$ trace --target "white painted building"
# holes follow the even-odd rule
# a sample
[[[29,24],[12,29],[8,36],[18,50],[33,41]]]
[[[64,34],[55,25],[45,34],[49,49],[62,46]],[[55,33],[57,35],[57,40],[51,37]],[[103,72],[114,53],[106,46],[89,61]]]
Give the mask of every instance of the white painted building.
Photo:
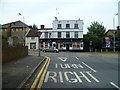
[[[43,48],[51,46],[59,49],[60,50],[68,50],[66,51],[73,50],[83,50],[83,20],[77,19],[79,20],[58,20],[56,17],[54,21],[53,19],[53,28],[45,28],[44,25],[41,25],[41,29],[37,30],[40,32],[42,32],[41,36],[40,37],[40,44],[41,48]]]
[[[38,50],[39,48],[39,38],[37,34],[37,31],[35,30],[30,30],[26,36],[25,41],[25,45],[28,46],[28,49]]]

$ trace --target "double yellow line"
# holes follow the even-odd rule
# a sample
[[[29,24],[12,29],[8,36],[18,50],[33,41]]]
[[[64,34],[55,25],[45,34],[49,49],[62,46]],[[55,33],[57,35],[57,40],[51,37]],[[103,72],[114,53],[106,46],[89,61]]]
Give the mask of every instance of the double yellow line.
[[[40,71],[34,81],[30,89],[30,90],[34,90],[34,88],[36,88],[40,89],[42,85],[46,72],[50,63],[50,58],[46,56],[45,55],[46,60],[45,63]],[[38,83],[38,85],[36,84]],[[39,81],[40,82],[38,82],[38,81]]]

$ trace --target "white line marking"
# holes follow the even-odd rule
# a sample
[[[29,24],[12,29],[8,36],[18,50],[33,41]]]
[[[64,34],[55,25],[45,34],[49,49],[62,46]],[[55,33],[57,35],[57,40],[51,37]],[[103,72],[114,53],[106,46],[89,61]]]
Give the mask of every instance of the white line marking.
[[[83,64],[94,72],[96,72],[96,70],[95,70],[83,62],[82,61]]]
[[[109,83],[115,87],[120,90],[120,87],[115,84],[112,82]]]
[[[65,62],[68,58],[64,58],[63,56],[63,60],[61,57],[58,57],[60,60]]]
[[[78,60],[80,59],[78,57],[74,57]]]
[[[99,82],[99,80],[95,78],[92,74],[89,73],[91,72],[85,72],[90,76],[97,82]]]

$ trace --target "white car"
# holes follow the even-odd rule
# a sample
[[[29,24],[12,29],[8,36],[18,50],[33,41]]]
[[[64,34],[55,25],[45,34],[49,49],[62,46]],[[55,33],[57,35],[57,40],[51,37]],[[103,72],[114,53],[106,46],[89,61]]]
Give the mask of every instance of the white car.
[[[43,52],[54,52],[58,53],[59,51],[59,50],[53,47],[45,47],[43,50]]]

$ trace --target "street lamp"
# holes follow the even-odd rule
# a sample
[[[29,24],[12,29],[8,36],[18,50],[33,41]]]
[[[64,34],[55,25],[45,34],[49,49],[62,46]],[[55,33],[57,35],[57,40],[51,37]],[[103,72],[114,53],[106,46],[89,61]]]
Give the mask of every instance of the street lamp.
[[[24,45],[25,47],[25,35],[24,24],[25,19],[23,15],[20,13],[18,14],[23,17],[23,35]]]
[[[114,53],[115,51],[115,16],[113,16],[113,23],[114,35]],[[118,15],[118,14],[119,13],[115,14]]]

